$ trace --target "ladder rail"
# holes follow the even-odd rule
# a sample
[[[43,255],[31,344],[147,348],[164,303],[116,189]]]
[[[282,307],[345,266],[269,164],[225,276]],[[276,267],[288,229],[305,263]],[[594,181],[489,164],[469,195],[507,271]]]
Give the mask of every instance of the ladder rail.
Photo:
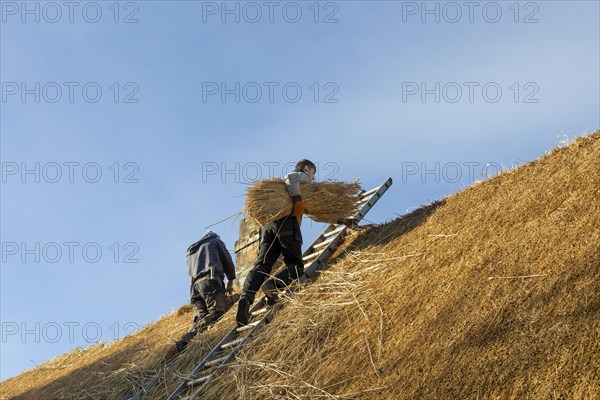
[[[202,381],[185,399],[194,399],[200,394],[216,374],[220,372],[222,367],[232,361],[237,353],[265,324],[268,318],[272,318],[284,305],[281,303],[277,303],[259,319],[251,329],[245,329],[244,332],[248,332],[243,338],[235,339],[241,332],[237,326],[227,333],[195,367],[173,392],[169,396],[166,400],[173,400],[190,390],[190,382],[197,380]],[[303,259],[313,254],[319,253],[314,260],[309,263],[302,276],[298,278],[298,283],[302,284],[314,278],[318,272],[326,267],[325,262],[337,249],[348,227],[331,223],[323,232],[306,250],[303,254]],[[393,183],[390,177],[384,184],[360,195],[357,202],[360,206],[358,210],[352,217],[358,222],[362,219]],[[251,309],[251,314],[262,309],[266,301],[266,295],[262,297]],[[283,295],[287,297],[299,289],[300,285],[294,285],[287,288]],[[216,369],[204,377],[200,377],[196,375],[207,366]],[[240,342],[229,346],[232,350],[225,356],[219,353],[227,349],[222,346],[238,341]],[[328,245],[321,249],[316,246],[325,241],[329,241]],[[210,363],[221,358],[222,362]]]
[[[257,325],[252,328],[248,334],[243,338],[242,342],[233,349],[228,355],[217,367],[218,368],[231,362],[235,357],[237,353],[254,334],[261,326],[265,324],[267,315],[264,315],[261,319]],[[188,399],[192,399],[199,395],[204,389],[212,379],[220,371],[217,369],[211,373],[206,381],[199,387],[193,390]]]
[[[123,396],[123,400],[140,400],[143,396],[147,394],[160,382],[162,373],[168,370],[172,365],[176,363],[177,359],[181,356],[182,352],[178,352],[164,362],[158,370],[159,371],[153,373],[154,376],[141,387],[139,393],[131,392],[124,397]]]
[[[202,362],[194,367],[188,375],[192,376],[200,371],[204,367],[204,363],[211,360],[209,359],[220,351],[222,345],[228,342],[234,337],[236,336],[235,328],[227,333],[211,350],[204,358]],[[172,399],[176,396],[184,392],[187,388],[187,384],[190,379],[184,379],[176,389],[169,395],[168,399]]]

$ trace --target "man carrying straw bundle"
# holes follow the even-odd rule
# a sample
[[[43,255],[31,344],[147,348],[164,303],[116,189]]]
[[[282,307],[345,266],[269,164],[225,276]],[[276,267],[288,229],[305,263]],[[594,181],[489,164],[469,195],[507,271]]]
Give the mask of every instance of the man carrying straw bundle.
[[[250,306],[254,301],[257,292],[271,273],[273,265],[282,253],[285,268],[274,277],[265,283],[265,293],[270,304],[274,303],[276,299],[276,291],[284,288],[304,272],[304,264],[302,258],[302,237],[300,227],[300,221],[305,210],[300,188],[300,183],[312,183],[316,172],[316,165],[309,160],[303,159],[297,163],[294,171],[286,175],[285,182],[289,195],[293,203],[293,207],[289,215],[262,226],[259,256],[254,266],[249,272],[244,283],[243,291],[240,297],[236,319],[238,326],[243,326],[248,324],[250,316]]]

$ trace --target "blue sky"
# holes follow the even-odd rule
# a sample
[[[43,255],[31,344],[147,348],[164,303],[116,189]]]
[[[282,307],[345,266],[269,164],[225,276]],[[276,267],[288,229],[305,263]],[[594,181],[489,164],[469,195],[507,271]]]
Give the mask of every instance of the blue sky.
[[[487,171],[533,160],[560,143],[558,137],[579,135],[600,128],[599,2],[595,1],[477,2],[471,11],[463,2],[340,1],[336,2],[275,2],[271,23],[265,2],[226,2],[228,9],[239,8],[239,15],[224,13],[223,2],[173,1],[108,2],[78,2],[72,12],[61,3],[27,2],[28,13],[21,2],[2,1],[1,50],[1,154],[2,162],[1,229],[2,233],[0,379],[4,380],[76,346],[87,346],[101,338],[109,342],[170,312],[189,300],[184,250],[202,235],[204,227],[240,211],[249,179],[285,174],[285,165],[305,157],[319,163],[318,179],[349,180],[357,176],[367,189],[391,176],[396,183],[366,218],[377,223],[398,217],[417,206],[461,190]],[[214,227],[231,249],[238,235],[238,222],[230,220]],[[325,226],[306,220],[303,227],[306,242],[310,242]],[[230,93],[221,98],[221,85]]]

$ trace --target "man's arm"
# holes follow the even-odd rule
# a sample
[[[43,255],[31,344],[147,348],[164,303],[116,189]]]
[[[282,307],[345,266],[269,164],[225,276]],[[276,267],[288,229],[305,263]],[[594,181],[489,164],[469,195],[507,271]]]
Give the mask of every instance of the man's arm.
[[[225,245],[221,240],[219,244],[219,248],[221,255],[222,263],[225,274],[227,277],[228,281],[232,281],[236,279],[235,266],[232,259],[230,254]]]
[[[293,202],[302,200],[300,188],[300,183],[308,182],[307,176],[302,172],[292,172],[286,175],[285,180],[286,187],[291,198]]]
[[[293,172],[286,175],[285,180],[286,187],[293,203],[292,215],[296,217],[301,217],[305,210],[303,200],[301,194],[300,187],[300,183],[308,182],[308,178],[306,174],[302,172]]]

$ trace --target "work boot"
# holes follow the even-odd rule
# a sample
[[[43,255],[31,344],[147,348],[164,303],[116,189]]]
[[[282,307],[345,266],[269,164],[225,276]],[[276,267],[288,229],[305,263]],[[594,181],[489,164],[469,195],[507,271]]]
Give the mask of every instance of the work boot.
[[[265,294],[266,300],[266,305],[268,306],[272,306],[279,301],[278,291],[276,286],[275,285],[272,281],[273,280],[269,280],[264,283],[262,287],[263,293]]]
[[[279,303],[279,297],[277,293],[267,293],[269,294],[265,294],[266,301],[266,305],[269,306],[274,306],[278,301]]]
[[[244,297],[241,297],[238,303],[238,308],[236,316],[236,321],[238,326],[244,326],[248,324],[250,317],[250,303],[248,299]]]
[[[197,334],[198,330],[194,328],[186,333],[177,341],[175,345],[178,352],[182,351]]]

